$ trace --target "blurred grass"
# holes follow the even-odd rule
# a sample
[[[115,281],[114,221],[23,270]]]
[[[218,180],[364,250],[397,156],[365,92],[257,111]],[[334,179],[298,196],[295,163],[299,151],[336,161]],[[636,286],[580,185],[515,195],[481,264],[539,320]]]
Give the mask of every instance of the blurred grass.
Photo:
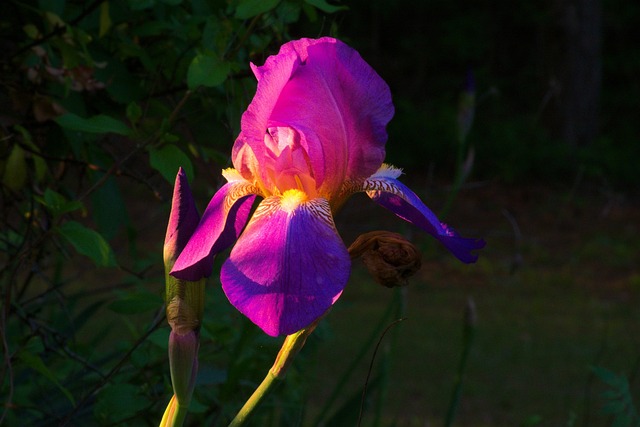
[[[640,358],[640,320],[638,274],[640,238],[638,205],[586,190],[575,193],[560,189],[509,189],[491,184],[464,193],[449,222],[466,236],[484,236],[488,243],[477,264],[468,266],[460,264],[424,236],[415,234],[415,241],[425,248],[423,269],[407,288],[401,290],[407,320],[396,326],[397,342],[392,362],[381,425],[414,426],[443,425],[461,351],[463,311],[468,297],[475,299],[478,317],[476,338],[472,349],[456,426],[570,425],[583,426],[610,425],[610,419],[602,415],[602,384],[590,374],[590,366],[597,365],[630,377],[632,395],[640,396],[638,369]],[[375,285],[358,263],[344,295],[327,318],[329,334],[317,344],[317,360],[308,392],[309,413],[320,410],[321,404],[390,302],[395,292]],[[363,228],[389,225],[392,229],[411,231],[374,207],[370,211],[356,202],[358,213],[370,219],[350,231],[357,235]],[[341,403],[362,390],[372,349],[354,374]],[[374,425],[376,408],[368,408],[363,425]],[[508,212],[521,234],[517,239],[504,212]],[[344,223],[352,223],[350,211],[341,217]],[[394,340],[385,337],[387,346]]]

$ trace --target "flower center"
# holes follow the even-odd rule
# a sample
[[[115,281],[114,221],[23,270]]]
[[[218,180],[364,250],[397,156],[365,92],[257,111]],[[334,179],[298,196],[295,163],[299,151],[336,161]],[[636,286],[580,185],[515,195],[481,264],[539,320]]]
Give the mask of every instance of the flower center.
[[[274,193],[283,194],[287,191],[293,189],[301,191],[311,198],[315,198],[317,194],[316,184],[307,151],[301,143],[300,134],[294,128],[283,126],[274,126],[268,128],[264,138],[264,142],[267,150],[268,158],[266,167],[270,182],[267,188]]]
[[[308,200],[307,195],[303,192],[299,190],[295,189],[291,189],[284,192],[282,196],[281,203],[281,208],[286,212],[290,213],[294,211],[300,204]]]

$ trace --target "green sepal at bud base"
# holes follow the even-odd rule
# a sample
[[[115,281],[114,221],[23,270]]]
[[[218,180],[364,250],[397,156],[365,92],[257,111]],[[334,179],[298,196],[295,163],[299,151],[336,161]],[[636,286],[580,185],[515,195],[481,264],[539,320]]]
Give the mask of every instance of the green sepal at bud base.
[[[203,316],[205,295],[205,285],[206,279],[202,279],[194,282],[181,280],[169,275],[167,268],[166,281],[166,291],[165,295],[167,320],[173,330],[180,334],[184,334],[189,331],[198,331],[201,325]]]

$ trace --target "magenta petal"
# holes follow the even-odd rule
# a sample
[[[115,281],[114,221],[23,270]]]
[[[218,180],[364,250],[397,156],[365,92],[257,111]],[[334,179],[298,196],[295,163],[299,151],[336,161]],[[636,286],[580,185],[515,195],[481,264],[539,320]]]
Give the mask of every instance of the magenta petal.
[[[387,136],[386,127],[394,112],[389,88],[379,75],[366,63],[356,51],[338,40],[326,37],[317,40],[307,39],[296,40],[285,44],[277,55],[269,57],[263,66],[252,68],[259,81],[255,97],[242,117],[242,131],[235,144],[233,160],[235,167],[247,177],[240,154],[245,144],[250,145],[259,165],[264,158],[264,138],[269,126],[284,126],[294,128],[300,135],[303,146],[308,153],[315,180],[322,193],[329,196],[340,188],[344,179],[368,177],[378,169],[384,159]],[[262,181],[269,182],[267,171],[263,171]]]
[[[467,263],[475,262],[478,256],[470,251],[481,249],[486,245],[483,239],[462,238],[452,229],[439,221],[435,214],[423,203],[415,193],[399,181],[386,177],[369,180],[365,184],[365,188],[369,197],[401,218],[417,226],[432,235],[437,239],[460,260]]]
[[[294,206],[281,206],[281,197],[269,197],[262,202],[232,251],[229,259],[223,264],[221,275],[223,289],[231,303],[242,313],[271,336],[288,335],[306,327],[323,314],[339,297],[348,279],[350,270],[350,256],[335,228],[328,203],[325,199],[316,199]]]
[[[231,182],[226,184],[216,192],[206,209],[201,220],[188,243],[178,258],[170,274],[179,279],[194,281],[211,275],[212,269],[212,256],[227,248],[237,239],[248,220],[253,202],[256,196],[248,193],[252,186],[239,182]]]

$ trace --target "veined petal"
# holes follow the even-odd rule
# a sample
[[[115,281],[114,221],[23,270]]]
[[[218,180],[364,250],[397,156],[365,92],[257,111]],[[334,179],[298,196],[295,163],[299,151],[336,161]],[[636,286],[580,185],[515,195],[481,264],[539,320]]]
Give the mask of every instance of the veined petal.
[[[247,223],[251,208],[258,191],[253,185],[246,181],[239,179],[227,183],[216,192],[206,209],[198,225],[186,246],[180,254],[170,274],[179,279],[193,281],[198,280],[203,276],[194,267],[204,259],[208,258],[229,247],[238,237]],[[212,269],[212,263],[209,263],[204,276],[210,276]]]
[[[232,156],[234,165],[246,179],[253,180],[257,178],[266,183],[270,182],[269,171],[256,165],[263,165],[267,157],[264,139],[267,129],[274,126],[294,129],[300,136],[300,144],[308,154],[313,177],[322,195],[329,198],[339,191],[345,179],[363,179],[375,172],[384,159],[387,136],[386,127],[394,112],[389,87],[355,50],[335,39],[327,37],[318,39],[301,39],[284,44],[278,54],[268,58],[263,66],[251,66],[258,80],[256,95],[242,117],[241,132],[235,143]]]
[[[280,196],[273,196],[263,200],[232,251],[229,259],[222,265],[221,278],[223,289],[231,303],[240,311],[268,334],[274,336],[291,334],[307,326],[327,311],[340,295],[348,279],[350,270],[350,259],[346,248],[336,231],[328,202],[320,198],[308,200],[301,191],[291,190]]]
[[[289,125],[301,134],[308,151],[316,180],[322,194],[332,195],[340,189],[343,181],[350,178],[365,178],[376,171],[384,159],[387,136],[386,127],[394,112],[389,88],[382,78],[364,61],[357,51],[334,39],[326,38],[317,40],[303,39],[292,43],[302,62],[283,89],[270,117],[272,121]],[[302,108],[309,100],[314,100],[311,108]]]
[[[486,245],[483,239],[462,238],[452,229],[445,224],[440,222],[436,216],[419,198],[415,193],[395,178],[401,173],[398,169],[384,167],[364,182],[362,190],[367,192],[368,196],[382,206],[393,212],[401,218],[417,226],[432,235],[437,239],[460,260],[467,263],[475,262],[478,256],[470,251],[480,249]]]

